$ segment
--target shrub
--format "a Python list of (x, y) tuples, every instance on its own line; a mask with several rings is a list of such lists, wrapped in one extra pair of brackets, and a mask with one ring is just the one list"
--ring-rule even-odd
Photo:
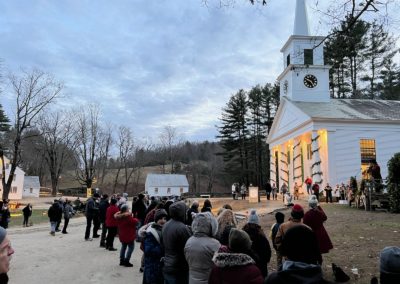
[(390, 211), (394, 213), (400, 213), (400, 153), (396, 153), (388, 162), (388, 185), (389, 201)]

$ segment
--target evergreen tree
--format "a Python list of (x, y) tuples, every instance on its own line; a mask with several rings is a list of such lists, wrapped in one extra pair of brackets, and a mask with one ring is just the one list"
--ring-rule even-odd
[(365, 74), (361, 79), (369, 84), (365, 89), (365, 97), (370, 99), (374, 99), (379, 96), (379, 80), (380, 74), (385, 67), (385, 62), (390, 62), (393, 57), (397, 53), (398, 49), (395, 48), (395, 42), (393, 38), (384, 29), (383, 24), (378, 24), (375, 20), (370, 26), (369, 32), (367, 36), (368, 41), (367, 43), (367, 47), (363, 56), (366, 60), (368, 67), (366, 70)]
[(3, 109), (3, 107), (0, 103), (0, 132), (6, 132), (10, 131), (11, 126), (10, 125), (10, 121), (6, 114), (5, 113)]
[(380, 77), (381, 81), (378, 86), (378, 88), (380, 91), (380, 99), (389, 100), (400, 100), (400, 67), (393, 63), (393, 58), (389, 58), (384, 61), (384, 65), (382, 70), (380, 72)]
[(220, 135), (217, 137), (221, 139), (221, 146), (224, 150), (221, 154), (223, 157), (225, 164), (225, 170), (228, 174), (237, 179), (242, 183), (249, 184), (247, 141), (249, 133), (248, 127), (246, 123), (246, 116), (248, 108), (246, 92), (243, 90), (239, 90), (239, 92), (232, 96), (223, 111), (221, 120), (222, 125), (218, 130)]

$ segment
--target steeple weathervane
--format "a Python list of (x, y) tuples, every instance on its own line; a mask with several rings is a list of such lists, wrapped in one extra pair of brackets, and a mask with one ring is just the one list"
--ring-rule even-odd
[(294, 25), (293, 35), (302, 36), (310, 36), (308, 20), (308, 15), (306, 5), (306, 0), (296, 0), (295, 20)]

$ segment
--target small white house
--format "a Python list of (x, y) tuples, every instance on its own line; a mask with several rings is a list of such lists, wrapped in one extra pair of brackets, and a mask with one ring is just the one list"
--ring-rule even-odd
[(185, 175), (171, 174), (148, 174), (146, 179), (145, 186), (145, 191), (151, 196), (163, 197), (164, 196), (181, 196), (182, 193), (187, 193), (189, 189), (189, 184), (187, 179)]
[(280, 186), (285, 182), (291, 190), (295, 182), (304, 187), (304, 181), (308, 175), (313, 181), (324, 186), (328, 183), (332, 185), (348, 182), (350, 176), (354, 176), (358, 179), (369, 177), (367, 170), (371, 161), (377, 161), (381, 168), (382, 178), (387, 178), (387, 162), (396, 152), (400, 152), (400, 101), (341, 99), (331, 99), (329, 89), (329, 66), (324, 64), (324, 52), (322, 43), (323, 37), (309, 35), (308, 19), (305, 0), (297, 0), (294, 33), (285, 44), (281, 51), (283, 55), (283, 71), (279, 77), (281, 102), (268, 136), (267, 142), (271, 151), (270, 168), (270, 181)]
[(40, 184), (39, 177), (37, 176), (25, 176), (23, 191), (22, 196), (24, 198), (39, 197), (40, 191)]
[[(23, 191), (23, 187), (24, 183), (25, 173), (21, 168), (17, 167), (15, 171), (9, 194), (9, 199), (12, 200), (18, 200), (22, 199)], [(10, 172), (11, 167), (9, 158), (4, 157), (5, 169), (6, 181), (8, 177)], [(3, 191), (2, 183), (0, 181), (0, 195), (2, 195)], [(1, 160), (0, 161), (0, 168), (2, 167)], [(2, 175), (0, 170), (0, 178), (2, 178)]]

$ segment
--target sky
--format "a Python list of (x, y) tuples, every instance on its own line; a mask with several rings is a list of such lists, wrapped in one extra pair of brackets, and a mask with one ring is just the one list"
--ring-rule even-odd
[[(0, 57), (2, 61), (4, 75), (14, 72), (18, 74), (22, 68), (28, 69), (36, 68), (52, 74), (65, 85), (62, 98), (52, 105), (52, 109), (66, 109), (95, 102), (101, 105), (103, 123), (118, 126), (122, 125), (132, 128), (135, 138), (156, 140), (165, 125), (173, 126), (183, 138), (192, 141), (214, 140), (223, 108), (231, 96), (241, 89), (247, 90), (258, 84), (273, 83), (283, 69), (280, 49), (293, 31), (295, 0), (271, 0), (266, 7), (249, 4), (247, 0), (238, 0), (230, 7), (220, 7), (217, 0), (209, 0), (206, 6), (203, 0), (58, 0), (14, 0), (0, 2)], [(309, 13), (311, 34), (324, 34), (323, 17), (311, 7), (314, 0), (310, 4)], [(13, 117), (14, 103), (6, 83), (0, 101), (9, 117)]]

